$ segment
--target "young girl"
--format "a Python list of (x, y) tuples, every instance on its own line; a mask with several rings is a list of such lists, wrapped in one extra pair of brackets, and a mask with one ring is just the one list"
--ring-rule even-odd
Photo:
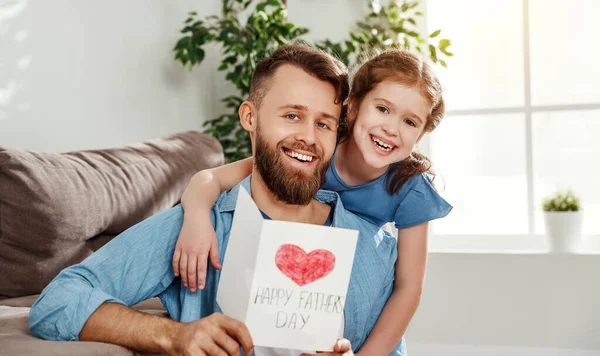
[[(344, 207), (380, 226), (392, 221), (398, 229), (398, 258), (394, 290), (372, 332), (357, 354), (362, 356), (388, 355), (400, 341), (420, 301), (426, 264), (428, 221), (446, 216), (452, 208), (437, 192), (430, 182), (431, 164), (428, 158), (413, 151), (416, 143), (427, 133), (434, 130), (444, 116), (444, 104), (441, 85), (430, 66), (415, 55), (403, 50), (388, 50), (365, 62), (354, 76), (348, 101), (348, 114), (339, 127), (340, 139), (327, 172), (323, 189), (336, 191), (342, 199)], [(175, 275), (181, 274), (184, 285), (192, 291), (203, 288), (208, 254), (214, 268), (220, 268), (219, 257), (215, 234), (210, 223), (209, 212), (221, 192), (230, 189), (252, 172), (252, 158), (197, 173), (192, 179), (182, 199), (185, 212), (184, 222), (173, 259)]]

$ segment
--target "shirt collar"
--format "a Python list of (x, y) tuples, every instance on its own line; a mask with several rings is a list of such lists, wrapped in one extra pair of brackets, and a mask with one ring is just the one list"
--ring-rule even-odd
[[(224, 195), (219, 205), (219, 212), (233, 212), (235, 209), (239, 190), (241, 186), (251, 195), (251, 187), (250, 183), (251, 179), (251, 175), (249, 175), (228, 192), (223, 193)], [(332, 205), (335, 210), (334, 215), (334, 222), (332, 226), (338, 226), (341, 221), (342, 221), (345, 210), (339, 196), (336, 192), (325, 190), (319, 190), (314, 198), (318, 201)]]

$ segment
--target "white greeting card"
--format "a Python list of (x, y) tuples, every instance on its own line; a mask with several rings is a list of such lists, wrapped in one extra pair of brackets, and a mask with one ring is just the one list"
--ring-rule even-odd
[(256, 346), (306, 350), (331, 351), (343, 323), (345, 303), (359, 231), (300, 223), (265, 220), (246, 190), (240, 187), (227, 249), (224, 258), (217, 296), (217, 302), (225, 314), (246, 323)]

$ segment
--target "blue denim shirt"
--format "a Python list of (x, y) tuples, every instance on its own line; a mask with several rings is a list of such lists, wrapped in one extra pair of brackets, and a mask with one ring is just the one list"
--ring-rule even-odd
[[(190, 322), (222, 310), (216, 304), (216, 293), (221, 272), (209, 266), (204, 290), (192, 293), (182, 285), (181, 279), (174, 277), (171, 260), (183, 222), (183, 208), (179, 205), (151, 217), (125, 231), (81, 263), (64, 269), (44, 290), (30, 310), (29, 327), (33, 335), (47, 340), (78, 340), (79, 333), (87, 320), (102, 303), (111, 302), (131, 306), (149, 298), (158, 296), (173, 319), (183, 322)], [(355, 351), (359, 349), (374, 326), (387, 300), (392, 292), (397, 251), (395, 238), (371, 223), (344, 209), (339, 197), (335, 192), (320, 190), (316, 196), (317, 200), (334, 205), (333, 226), (354, 229), (360, 231), (345, 307), (345, 337), (350, 340)], [(243, 187), (250, 192), (250, 176), (228, 192), (223, 192), (211, 210), (211, 219), (218, 239), (220, 256), (222, 260), (227, 246), (239, 189)], [(406, 348), (403, 338), (391, 355), (406, 356)]]

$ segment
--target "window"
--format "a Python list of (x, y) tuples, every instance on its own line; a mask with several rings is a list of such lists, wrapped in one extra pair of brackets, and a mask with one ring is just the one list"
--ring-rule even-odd
[(433, 235), (540, 235), (544, 233), (541, 205), (542, 198), (558, 189), (570, 188), (582, 198), (584, 212), (584, 235), (600, 235), (600, 205), (600, 65), (598, 61), (600, 50), (596, 44), (600, 31), (600, 0), (576, 0), (565, 2), (538, 0), (427, 0), (426, 19), (429, 30), (442, 29), (444, 35), (452, 40), (452, 52), (456, 55), (448, 60), (448, 69), (438, 68), (438, 73), (446, 90), (447, 115), (430, 137), (428, 150), (443, 183), (444, 195), (456, 208), (448, 217), (434, 223), (432, 229)]

